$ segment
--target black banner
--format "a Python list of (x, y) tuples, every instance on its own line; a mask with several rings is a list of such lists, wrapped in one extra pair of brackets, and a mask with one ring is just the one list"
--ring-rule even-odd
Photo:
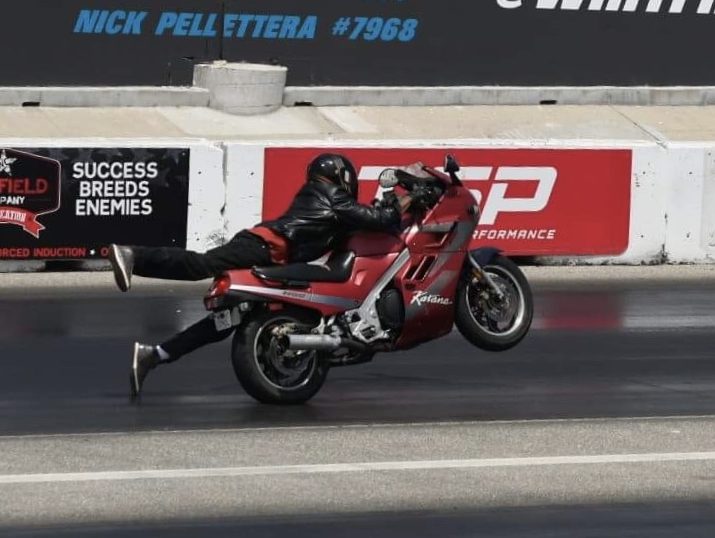
[(289, 66), (289, 85), (715, 85), (715, 61), (707, 52), (715, 31), (715, 6), (711, 0), (343, 0), (339, 2), (300, 2), (285, 0), (8, 0), (3, 4), (4, 43), (13, 45), (0, 58), (5, 85), (152, 84), (191, 84), (193, 62), (219, 59), (273, 63)]
[(157, 246), (186, 246), (189, 172), (189, 149), (72, 148), (54, 149), (0, 149), (0, 260), (61, 259), (89, 259), (106, 257), (106, 246), (111, 243)]

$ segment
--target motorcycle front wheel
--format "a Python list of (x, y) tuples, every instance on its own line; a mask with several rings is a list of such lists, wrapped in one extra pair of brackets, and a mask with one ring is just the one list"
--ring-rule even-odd
[(483, 267), (483, 271), (489, 275), (492, 281), (501, 290), (501, 298), (484, 279), (476, 279), (473, 275), (472, 271), (468, 269), (460, 282), (457, 292), (455, 323), (460, 333), (475, 346), (488, 351), (505, 351), (517, 345), (528, 333), (533, 317), (533, 299), (531, 289), (525, 276), (516, 264), (504, 256), (496, 256), (490, 263)]
[(293, 351), (285, 349), (283, 343), (287, 334), (304, 332), (305, 326), (313, 326), (317, 323), (311, 313), (298, 309), (286, 308), (278, 311), (267, 311), (257, 313), (238, 328), (234, 336), (232, 351), (232, 364), (239, 383), (250, 396), (262, 403), (287, 405), (304, 403), (310, 399), (319, 391), (326, 379), (329, 369), (328, 361), (322, 360), (316, 351)]

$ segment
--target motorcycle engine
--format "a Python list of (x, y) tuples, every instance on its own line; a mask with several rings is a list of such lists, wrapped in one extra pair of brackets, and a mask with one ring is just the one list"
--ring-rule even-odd
[(397, 289), (389, 289), (384, 291), (376, 302), (376, 309), (382, 325), (385, 329), (399, 330), (403, 327), (405, 318), (405, 310), (402, 295)]

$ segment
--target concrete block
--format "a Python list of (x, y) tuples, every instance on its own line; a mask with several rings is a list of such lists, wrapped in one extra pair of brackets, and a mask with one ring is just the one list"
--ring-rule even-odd
[(250, 85), (236, 86), (225, 85), (214, 87), (211, 92), (211, 102), (210, 106), (231, 114), (242, 115), (249, 115), (270, 113), (280, 108), (275, 104), (281, 102), (282, 96), (282, 88), (274, 85)]
[(152, 107), (156, 106), (173, 107), (185, 106), (200, 107), (207, 106), (209, 101), (209, 91), (203, 88), (181, 87), (136, 87), (128, 86), (126, 87), (0, 87), (0, 106), (40, 106), (63, 107)]
[(226, 236), (230, 237), (242, 229), (251, 227), (262, 220), (262, 214), (264, 193), (263, 189), (265, 166), (265, 155), (266, 145), (261, 143), (233, 143), (229, 142), (224, 145), (225, 156), (226, 206), (225, 216)]
[(285, 88), (284, 105), (291, 106), (300, 103), (310, 103), (316, 106), (439, 106), (462, 105), (532, 105), (547, 104), (570, 105), (622, 105), (645, 106), (696, 106), (715, 103), (715, 87), (618, 87), (604, 86), (582, 87), (534, 87), (490, 86), (469, 87), (465, 86), (441, 87), (381, 87), (367, 86), (345, 87), (299, 87)]
[(287, 73), (287, 67), (257, 64), (239, 63), (216, 62), (207, 64), (197, 64), (194, 71), (194, 86), (210, 90), (209, 106), (229, 113), (246, 115), (266, 113), (276, 110), (282, 105)]
[(219, 143), (195, 143), (190, 145), (189, 203), (187, 219), (187, 249), (202, 252), (222, 244), (225, 238), (224, 227), (225, 215), (226, 191), (224, 179), (224, 151)]

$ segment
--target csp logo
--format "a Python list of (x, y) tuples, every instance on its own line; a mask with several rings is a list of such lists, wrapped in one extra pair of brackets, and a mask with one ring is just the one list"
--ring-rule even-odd
[[(557, 180), (558, 173), (555, 167), (521, 167), (501, 166), (497, 167), (487, 166), (473, 167), (463, 166), (459, 175), (465, 183), (471, 190), (482, 210), (480, 225), (494, 225), (501, 214), (510, 213), (527, 213), (540, 212), (547, 207)], [(513, 197), (507, 196), (510, 184), (515, 184), (522, 182), (536, 182), (536, 188), (532, 196), (526, 197)], [(362, 167), (359, 173), (359, 180), (377, 181), (380, 172), (386, 168), (393, 168), (397, 166), (368, 166)]]

